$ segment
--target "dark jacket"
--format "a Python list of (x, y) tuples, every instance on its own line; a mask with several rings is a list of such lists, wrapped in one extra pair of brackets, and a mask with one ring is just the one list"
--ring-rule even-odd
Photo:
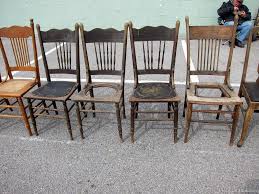
[[(227, 22), (228, 21), (234, 21), (234, 18), (235, 16), (233, 12), (234, 12), (234, 6), (231, 1), (227, 1), (229, 2), (224, 2), (221, 7), (217, 10), (218, 14), (221, 18)], [(237, 23), (241, 24), (245, 21), (247, 21), (251, 20), (251, 13), (249, 11), (248, 7), (242, 4), (239, 8), (239, 11), (245, 11), (246, 15), (246, 17), (239, 17), (239, 22)]]

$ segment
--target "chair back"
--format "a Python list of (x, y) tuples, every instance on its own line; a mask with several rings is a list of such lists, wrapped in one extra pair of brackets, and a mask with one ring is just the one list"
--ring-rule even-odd
[(37, 29), (39, 39), (43, 62), (45, 70), (47, 81), (50, 82), (52, 74), (71, 74), (76, 76), (77, 83), (80, 85), (80, 76), (79, 41), (79, 26), (77, 23), (74, 30), (66, 29), (50, 29), (46, 31), (42, 31), (38, 23), (36, 27)]
[[(230, 70), (232, 61), (233, 53), (235, 42), (236, 29), (238, 22), (238, 17), (235, 18), (234, 26), (222, 26), (224, 25), (216, 26), (191, 26), (189, 23), (189, 17), (185, 17), (186, 25), (186, 33), (187, 55), (187, 75), (186, 82), (188, 88), (190, 81), (190, 76), (193, 75), (219, 76), (224, 76), (224, 83), (229, 84)], [(195, 70), (191, 69), (191, 57), (192, 51), (196, 57), (196, 59), (192, 57)], [(222, 45), (222, 42), (228, 40), (231, 42), (230, 48)], [(196, 41), (196, 44), (191, 44)]]
[(106, 29), (102, 29), (98, 28), (88, 31), (84, 30), (83, 24), (80, 25), (80, 31), (85, 64), (87, 81), (90, 83), (92, 82), (92, 76), (102, 76), (100, 77), (106, 76), (113, 75), (121, 77), (121, 86), (124, 86), (125, 73), (126, 57), (127, 41), (128, 25), (127, 22), (124, 26), (124, 30), (120, 31), (112, 28)]
[[(179, 30), (180, 22), (177, 20), (175, 28), (170, 28), (163, 26), (154, 27), (150, 26), (146, 26), (140, 29), (133, 28), (133, 24), (130, 22), (129, 28), (132, 54), (133, 69), (134, 73), (134, 78), (135, 86), (138, 84), (140, 75), (155, 74), (165, 74), (169, 75), (169, 82), (174, 84), (174, 75), (176, 55), (178, 39)], [(169, 55), (171, 57), (166, 57)]]
[(12, 80), (14, 76), (13, 73), (14, 71), (23, 72), (33, 72), (35, 76), (35, 80), (39, 83), (40, 79), (39, 76), (39, 72), (37, 52), (36, 45), (34, 29), (34, 23), (32, 19), (30, 21), (30, 26), (15, 26), (0, 28), (0, 47), (8, 77)]

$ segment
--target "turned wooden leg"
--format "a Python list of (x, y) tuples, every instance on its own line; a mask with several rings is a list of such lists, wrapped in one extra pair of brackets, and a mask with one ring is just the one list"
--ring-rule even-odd
[(17, 99), (19, 106), (19, 107), (21, 114), (21, 115), (24, 121), (25, 125), (26, 129), (27, 128), (29, 135), (30, 136), (32, 136), (32, 132), (30, 126), (28, 118), (26, 113), (24, 104), (21, 98), (20, 97), (18, 98)]
[(240, 110), (240, 105), (236, 105), (234, 109), (233, 122), (232, 127), (230, 140), (229, 145), (232, 146), (234, 142), (235, 133), (238, 122)]
[(185, 124), (185, 134), (184, 143), (187, 143), (188, 141), (188, 137), (191, 120), (192, 114), (192, 104), (188, 103), (187, 103), (186, 115)]
[(239, 147), (241, 147), (242, 146), (244, 142), (246, 137), (247, 137), (248, 131), (249, 126), (253, 116), (254, 111), (254, 107), (250, 105), (247, 110), (245, 116), (244, 120), (243, 125), (241, 136), (241, 137), (237, 145)]
[(178, 102), (174, 103), (174, 143), (177, 143), (178, 139)]
[(82, 121), (81, 117), (80, 112), (79, 102), (75, 102), (76, 108), (77, 118), (79, 126), (81, 138), (84, 139), (85, 138), (83, 132)]
[(69, 115), (69, 114), (66, 102), (63, 102), (63, 105), (65, 117), (66, 121), (69, 134), (70, 135), (70, 139), (73, 140), (73, 138), (71, 126)]
[(33, 111), (31, 99), (27, 99), (29, 109), (30, 113), (30, 117), (32, 121), (32, 126), (33, 124), (34, 131), (36, 135), (37, 136), (38, 136), (37, 125), (36, 126), (36, 121)]
[(120, 112), (120, 108), (118, 103), (115, 104), (116, 110), (117, 123), (119, 134), (119, 135), (121, 142), (123, 142), (122, 131), (121, 119)]
[(135, 140), (134, 139), (134, 135), (135, 125), (134, 121), (135, 123), (135, 103), (131, 103), (131, 141), (133, 144)]

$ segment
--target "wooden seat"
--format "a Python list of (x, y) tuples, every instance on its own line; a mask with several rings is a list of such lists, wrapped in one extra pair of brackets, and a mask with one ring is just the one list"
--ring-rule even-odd
[[(238, 19), (236, 16), (234, 26), (189, 26), (189, 17), (186, 17), (186, 27), (187, 59), (187, 73), (185, 97), (184, 110), (184, 117), (186, 110), (185, 133), (184, 142), (187, 144), (190, 125), (191, 122), (199, 122), (209, 124), (232, 124), (231, 135), (229, 144), (233, 145), (235, 134), (237, 124), (241, 105), (242, 105), (242, 101), (238, 95), (234, 93), (229, 81), (230, 79), (230, 71), (233, 52), (236, 28)], [(217, 114), (217, 119), (219, 119), (220, 114), (229, 114), (233, 117), (232, 121), (218, 120), (192, 120), (192, 112), (197, 112), (213, 114)], [(207, 76), (207, 79), (211, 77), (213, 79), (214, 76), (224, 78), (224, 82), (200, 82), (198, 83), (191, 80), (191, 75), (202, 76)], [(197, 41), (197, 61), (195, 70), (191, 69), (190, 64), (191, 53), (194, 49), (191, 51), (191, 41)], [(206, 89), (212, 90), (215, 89), (219, 90), (220, 96), (210, 95), (204, 96), (200, 94), (199, 90), (204, 90)], [(222, 41), (229, 40), (231, 44), (228, 55), (221, 53), (222, 42)], [(203, 108), (192, 109), (195, 104)], [(219, 106), (218, 110), (213, 109), (212, 106)], [(226, 106), (227, 110), (222, 110), (222, 106)], [(225, 63), (224, 61), (224, 56), (227, 56)], [(204, 105), (210, 106), (208, 108)]]
[[(3, 99), (6, 105), (2, 104), (0, 112), (1, 112), (0, 117), (7, 118), (21, 118), (24, 122), (30, 136), (32, 135), (32, 133), (26, 111), (27, 106), (24, 105), (22, 98), (24, 94), (36, 85), (40, 86), (39, 70), (38, 65), (38, 60), (36, 46), (34, 30), (34, 24), (32, 18), (30, 21), (30, 26), (15, 26), (0, 28), (0, 46), (7, 75), (5, 80), (1, 80), (0, 87), (0, 98), (4, 98)], [(32, 78), (27, 80), (23, 79), (16, 79), (14, 73), (15, 70), (17, 75), (21, 72), (27, 72)], [(8, 109), (12, 110), (14, 108), (18, 109), (21, 113), (19, 115), (9, 114), (2, 114)], [(8, 99), (12, 99), (16, 99), (10, 104)], [(12, 66), (9, 61), (14, 61)], [(10, 45), (11, 49), (5, 49)], [(12, 51), (9, 54), (9, 50)], [(14, 60), (11, 60), (13, 56)], [(18, 102), (18, 105), (15, 103)]]
[(15, 79), (10, 79), (12, 80), (8, 80), (0, 84), (0, 95), (3, 96), (10, 97), (10, 96), (14, 97), (18, 97), (23, 95), (26, 92), (32, 88), (35, 84), (35, 80), (31, 80)]
[[(259, 26), (253, 29), (250, 33), (250, 34), (247, 45), (246, 54), (243, 68), (243, 72), (239, 91), (239, 95), (240, 97), (244, 97), (248, 106), (248, 107), (245, 114), (242, 131), (240, 139), (237, 145), (239, 147), (243, 146), (245, 140), (248, 134), (248, 131), (250, 123), (253, 117), (253, 113), (256, 112), (258, 113), (259, 107), (259, 76), (258, 77), (254, 82), (247, 81), (247, 73), (249, 61), (251, 47), (252, 43), (252, 39), (254, 35), (259, 33)], [(258, 68), (257, 71), (259, 75), (259, 64), (258, 62), (258, 64)]]
[[(39, 24), (37, 27), (38, 35), (40, 44), (44, 67), (47, 80), (47, 83), (37, 89), (28, 93), (23, 97), (27, 98), (28, 103), (31, 115), (32, 123), (36, 134), (38, 135), (36, 120), (37, 116), (51, 118), (65, 119), (70, 137), (73, 141), (73, 137), (70, 120), (69, 113), (75, 105), (73, 102), (69, 108), (67, 104), (70, 97), (77, 89), (79, 92), (81, 87), (80, 80), (79, 47), (79, 28), (77, 23), (74, 31), (67, 29), (50, 29), (47, 31), (41, 31)], [(55, 47), (56, 53), (56, 63), (49, 65), (45, 51), (45, 47), (50, 46)], [(73, 75), (76, 77), (76, 81), (52, 81), (51, 77), (54, 73), (57, 76), (61, 74)], [(61, 103), (62, 109), (58, 108), (57, 103)], [(62, 111), (63, 115), (58, 114)]]
[[(215, 83), (191, 83), (190, 85), (190, 89), (187, 89), (187, 101), (190, 101), (194, 103), (195, 104), (197, 103), (206, 105), (210, 104), (214, 104), (219, 103), (223, 105), (235, 105), (242, 104), (242, 101), (238, 95), (225, 84)], [(208, 88), (209, 89), (213, 88), (215, 89), (219, 89), (223, 95), (220, 97), (206, 97), (200, 96), (197, 94), (197, 90), (198, 88), (202, 88), (204, 89)]]
[[(175, 28), (169, 28), (164, 26), (154, 27), (147, 26), (140, 29), (134, 29), (132, 23), (129, 24), (132, 55), (134, 78), (134, 86), (133, 93), (128, 100), (131, 104), (131, 138), (132, 144), (135, 140), (134, 136), (135, 130), (135, 120), (143, 120), (141, 117), (138, 119), (138, 114), (167, 114), (167, 119), (145, 119), (145, 120), (156, 121), (174, 121), (173, 132), (173, 138), (175, 143), (177, 142), (178, 118), (178, 103), (181, 101), (175, 90), (174, 79), (174, 74), (179, 27), (180, 23), (178, 20)], [(139, 110), (139, 103), (152, 103), (167, 104), (167, 110)], [(147, 82), (143, 79), (141, 83), (139, 80), (143, 75), (158, 75), (170, 78), (167, 83), (159, 82)], [(172, 56), (169, 60), (164, 56), (168, 55)], [(143, 51), (137, 53), (135, 47), (139, 46), (138, 51)]]
[[(84, 135), (82, 123), (88, 112), (92, 112), (94, 117), (96, 112), (101, 113), (116, 113), (119, 136), (121, 141), (123, 142), (121, 120), (121, 110), (123, 113), (123, 117), (126, 118), (125, 112), (124, 93), (125, 66), (126, 62), (127, 34), (128, 28), (128, 24), (126, 23), (122, 32), (111, 28), (109, 29), (94, 29), (90, 31), (85, 31), (83, 25), (80, 25), (80, 29), (86, 72), (86, 78), (87, 82), (83, 90), (77, 94), (76, 93), (70, 98), (76, 102), (78, 123), (80, 128), (81, 136), (84, 139)], [(115, 83), (104, 82), (102, 83), (92, 82), (92, 75), (103, 79), (103, 76), (116, 76), (120, 78), (120, 83)], [(115, 105), (116, 112), (108, 110), (100, 110), (95, 108), (96, 103), (106, 103)], [(108, 94), (101, 94), (97, 95), (94, 91), (96, 89), (112, 91)]]

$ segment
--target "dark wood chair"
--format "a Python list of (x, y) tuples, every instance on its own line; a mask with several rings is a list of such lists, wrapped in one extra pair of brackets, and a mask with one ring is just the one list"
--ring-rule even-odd
[[(230, 71), (234, 45), (235, 35), (238, 17), (235, 18), (235, 26), (189, 26), (189, 17), (186, 17), (186, 24), (187, 58), (187, 70), (186, 87), (184, 108), (186, 109), (185, 134), (184, 141), (186, 144), (188, 140), (189, 128), (191, 122), (199, 122), (209, 124), (232, 124), (231, 135), (229, 144), (233, 145), (236, 127), (238, 122), (239, 114), (242, 101), (234, 91), (230, 85)], [(213, 114), (217, 114), (217, 119), (219, 119), (220, 114), (229, 114), (233, 117), (232, 121), (226, 120), (192, 120), (192, 112)], [(191, 41), (198, 41), (197, 50), (197, 66), (196, 70), (191, 70), (190, 65)], [(217, 79), (217, 82), (192, 82), (190, 78), (193, 75), (207, 76), (211, 81), (216, 75)], [(200, 93), (199, 89), (210, 89), (218, 90), (221, 94), (221, 96), (205, 96)], [(224, 52), (224, 56), (220, 50), (222, 46), (221, 41), (228, 40), (232, 42), (227, 56)], [(198, 105), (200, 109), (193, 109), (193, 105)], [(225, 79), (223, 83), (220, 82), (220, 77)], [(222, 110), (223, 105), (227, 107), (227, 110)], [(226, 64), (222, 59), (226, 56)], [(213, 106), (220, 107), (217, 109), (213, 109)]]
[[(94, 29), (90, 31), (85, 31), (83, 26), (81, 23), (80, 27), (80, 31), (86, 71), (86, 77), (87, 83), (82, 91), (77, 94), (74, 94), (71, 99), (76, 102), (78, 122), (80, 127), (81, 137), (84, 138), (82, 122), (85, 117), (87, 116), (87, 112), (92, 112), (94, 117), (96, 112), (101, 113), (113, 113), (113, 111), (107, 110), (99, 110), (95, 109), (95, 105), (99, 103), (110, 104), (114, 104), (115, 106), (120, 140), (123, 141), (122, 133), (121, 118), (121, 110), (122, 110), (124, 118), (126, 118), (125, 112), (124, 95), (125, 64), (126, 64), (127, 35), (128, 25), (129, 24), (125, 24), (123, 31), (118, 31), (112, 28), (108, 29)], [(96, 76), (102, 78), (105, 76), (118, 76), (120, 79), (119, 83), (97, 82), (92, 82), (92, 76)], [(94, 89), (102, 89), (111, 90), (113, 91), (109, 94), (95, 96)], [(92, 52), (92, 55), (88, 54)], [(90, 104), (90, 107), (87, 106)], [(80, 114), (83, 113), (83, 116)]]
[[(6, 103), (6, 105), (2, 104), (0, 107), (2, 108), (1, 113), (5, 110), (9, 108), (15, 108), (20, 111), (20, 115), (8, 114), (0, 114), (0, 117), (7, 118), (21, 118), (24, 122), (30, 136), (32, 135), (32, 133), (29, 122), (29, 117), (26, 113), (27, 106), (24, 105), (22, 98), (24, 94), (36, 85), (40, 86), (40, 79), (39, 74), (37, 53), (36, 46), (33, 20), (31, 18), (30, 22), (30, 26), (15, 26), (3, 28), (0, 29), (0, 46), (7, 74), (5, 79), (1, 81), (0, 86), (0, 96)], [(31, 79), (26, 79), (16, 78), (14, 74), (15, 71), (19, 73), (20, 72), (27, 72), (31, 76), (35, 76)], [(18, 102), (18, 105), (14, 104), (15, 103), (9, 104), (7, 99), (15, 99), (14, 102)], [(10, 43), (12, 49), (6, 49), (7, 45), (2, 42), (6, 39), (6, 43)], [(7, 51), (12, 50), (11, 53)], [(9, 62), (13, 60), (12, 64)], [(13, 56), (14, 61), (12, 58), (12, 52)]]
[[(131, 141), (134, 143), (135, 120), (158, 121), (174, 121), (173, 134), (173, 138), (175, 143), (177, 142), (178, 116), (178, 106), (180, 99), (175, 90), (174, 77), (177, 46), (180, 22), (177, 20), (175, 28), (170, 28), (163, 26), (155, 27), (147, 26), (140, 29), (134, 29), (131, 22), (129, 26), (131, 45), (134, 76), (134, 86), (133, 93), (129, 100), (131, 104)], [(150, 103), (167, 104), (168, 109), (166, 111), (160, 110), (139, 110), (139, 104), (141, 103), (145, 104)], [(167, 82), (153, 82), (149, 83), (144, 80), (140, 82), (139, 79), (144, 75), (158, 75), (169, 78)], [(168, 118), (162, 119), (157, 118), (153, 119), (137, 118), (139, 114), (159, 114), (157, 113), (167, 114)], [(136, 53), (136, 46), (142, 47), (138, 50), (141, 52)], [(143, 61), (137, 60), (142, 57)], [(169, 56), (168, 61), (166, 56)]]
[[(67, 29), (51, 29), (47, 31), (41, 31), (39, 24), (37, 27), (38, 34), (45, 72), (47, 80), (47, 83), (37, 89), (26, 94), (24, 97), (27, 98), (28, 103), (33, 126), (36, 134), (38, 135), (37, 127), (36, 122), (36, 118), (40, 116), (51, 118), (65, 119), (70, 137), (71, 141), (73, 138), (70, 120), (69, 113), (75, 105), (74, 102), (69, 109), (67, 103), (67, 102), (76, 89), (80, 90), (80, 74), (79, 51), (79, 27), (76, 23), (74, 31)], [(49, 63), (47, 57), (45, 50), (45, 46), (52, 46), (56, 49), (56, 57), (57, 61)], [(73, 75), (76, 77), (76, 81), (53, 81), (51, 75), (56, 75), (56, 79), (59, 74)], [(57, 102), (63, 105), (62, 109), (57, 106)], [(64, 112), (64, 115), (59, 115), (58, 112)], [(49, 114), (54, 112), (56, 114)], [(48, 105), (44, 102), (48, 102)]]
[[(237, 145), (240, 147), (242, 146), (248, 134), (248, 131), (249, 125), (253, 117), (253, 113), (259, 111), (259, 76), (256, 81), (252, 82), (250, 82), (246, 81), (247, 72), (249, 60), (249, 58), (253, 35), (258, 33), (259, 31), (259, 27), (255, 27), (251, 32), (248, 40), (244, 65), (240, 88), (239, 91), (239, 95), (240, 97), (244, 97), (248, 106), (245, 116), (242, 130), (241, 137)], [(259, 74), (259, 63), (258, 65), (258, 69), (257, 70)]]

